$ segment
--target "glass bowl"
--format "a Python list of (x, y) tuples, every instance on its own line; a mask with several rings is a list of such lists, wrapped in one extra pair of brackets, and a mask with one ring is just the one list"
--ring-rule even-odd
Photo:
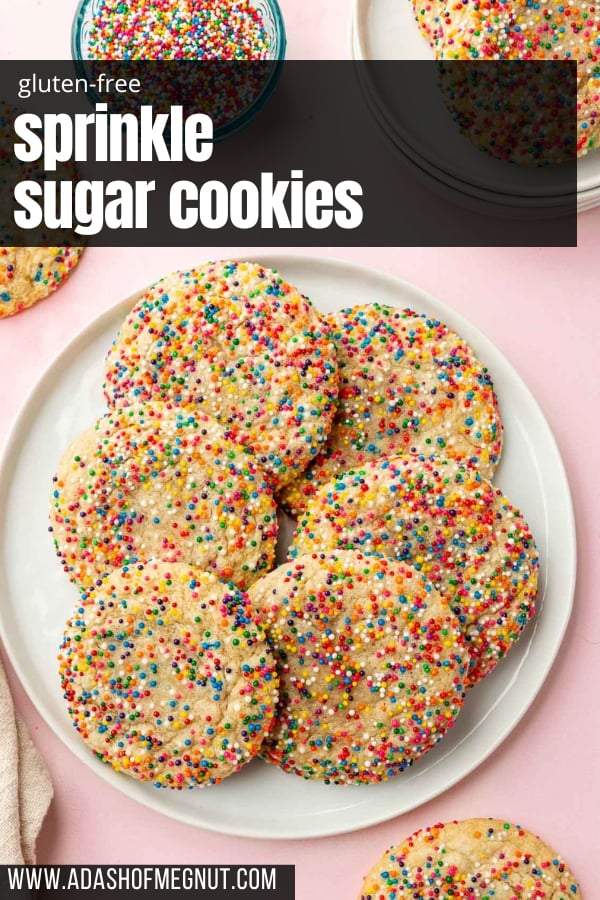
[[(234, 117), (221, 125), (215, 126), (214, 135), (215, 140), (219, 140), (228, 135), (240, 130), (250, 123), (259, 111), (268, 101), (281, 74), (286, 48), (286, 33), (283, 17), (277, 0), (252, 0), (251, 5), (262, 17), (269, 40), (270, 47), (267, 60), (256, 65), (265, 67), (266, 75), (260, 89), (249, 104)], [(80, 0), (73, 22), (71, 38), (71, 51), (77, 74), (93, 82), (86, 62), (92, 60), (89, 50), (89, 41), (94, 17), (105, 0)], [(100, 96), (91, 84), (87, 94), (92, 103), (106, 102), (108, 98)]]

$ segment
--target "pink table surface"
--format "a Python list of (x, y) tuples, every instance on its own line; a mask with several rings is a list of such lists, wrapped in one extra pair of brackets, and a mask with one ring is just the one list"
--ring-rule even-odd
[[(581, 216), (578, 249), (323, 249), (311, 252), (366, 263), (414, 282), (454, 307), (490, 336), (527, 382), (548, 418), (564, 458), (575, 506), (580, 555), (575, 609), (561, 652), (538, 698), (521, 723), (498, 750), (468, 778), (432, 802), (389, 823), (344, 836), (303, 841), (275, 842), (230, 838), (182, 825), (141, 807), (108, 786), (77, 760), (45, 725), (20, 686), (4, 656), (14, 698), (51, 770), (56, 795), (38, 842), (40, 863), (296, 863), (298, 900), (347, 900), (357, 895), (363, 875), (385, 847), (421, 826), (439, 820), (486, 815), (517, 821), (545, 836), (565, 857), (579, 877), (586, 900), (600, 895), (596, 856), (600, 830), (598, 761), (600, 748), (598, 680), (600, 621), (595, 593), (600, 579), (598, 509), (600, 504), (597, 457), (599, 392), (598, 249), (600, 245), (600, 210)], [(0, 322), (0, 442), (33, 384), (63, 345), (86, 323), (121, 298), (173, 268), (220, 256), (257, 256), (269, 249), (202, 248), (180, 249), (90, 249), (75, 273), (54, 297), (20, 315)], [(63, 34), (76, 3), (19, 0), (17, 17), (15, 4), (0, 3), (0, 44), (6, 57), (63, 56), (68, 50)], [(290, 35), (290, 56), (346, 56), (349, 2), (282, 0)], [(22, 30), (22, 21), (34, 21), (37, 27)]]

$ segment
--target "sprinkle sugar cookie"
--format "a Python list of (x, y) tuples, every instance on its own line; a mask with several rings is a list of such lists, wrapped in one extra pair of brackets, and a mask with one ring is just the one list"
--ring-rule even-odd
[(170, 563), (182, 562), (215, 572), (218, 576), (244, 588), (273, 565), (277, 532), (276, 508), (262, 469), (256, 464), (251, 453), (226, 438), (220, 425), (208, 416), (159, 404), (148, 404), (107, 414), (73, 442), (60, 460), (51, 501), (51, 520), (55, 545), (66, 572), (81, 586), (89, 586), (111, 569), (156, 557)]
[(502, 443), (502, 427), (493, 386), (486, 369), (476, 358), (467, 344), (443, 324), (409, 309), (400, 309), (376, 304), (358, 305), (329, 316), (337, 351), (340, 370), (340, 397), (331, 432), (322, 450), (306, 472), (298, 477), (282, 494), (282, 503), (293, 515), (302, 512), (310, 495), (334, 474), (379, 457), (408, 452), (432, 454), (473, 462), (487, 477), (492, 475), (499, 461)]
[(277, 696), (278, 680), (263, 629), (254, 616), (245, 595), (210, 574), (183, 565), (155, 562), (113, 572), (86, 595), (68, 622), (58, 658), (64, 694), (74, 726), (99, 759), (112, 765), (116, 770), (156, 786), (180, 789), (219, 783), (254, 757), (272, 723)]
[(236, 440), (251, 447), (277, 488), (287, 483), (315, 456), (328, 431), (337, 397), (337, 369), (335, 348), (330, 339), (330, 328), (308, 301), (276, 272), (251, 263), (219, 262), (167, 276), (147, 291), (127, 318), (107, 358), (105, 392), (109, 405), (118, 407), (151, 399), (164, 399), (183, 404), (194, 404), (217, 418)]
[(344, 550), (332, 555), (312, 553), (287, 562), (252, 586), (248, 597), (265, 622), (280, 670), (280, 699), (273, 732), (268, 736), (262, 754), (285, 771), (310, 779), (343, 784), (381, 782), (399, 773), (435, 745), (450, 727), (462, 706), (468, 655), (458, 622), (429, 582), (404, 563)]
[(577, 106), (577, 152), (580, 157), (590, 151), (598, 149), (600, 145), (600, 31), (598, 31), (596, 43), (598, 44), (597, 53), (597, 62), (594, 70), (595, 74), (580, 78), (578, 83)]
[(498, 820), (481, 818), (433, 825), (416, 832), (404, 841), (388, 850), (367, 875), (358, 900), (447, 900), (574, 900), (582, 900), (581, 889), (560, 856), (539, 838), (519, 826)]
[[(54, 292), (68, 277), (78, 263), (84, 248), (80, 246), (45, 247), (30, 247), (0, 246), (0, 318), (8, 317), (27, 309)], [(23, 111), (0, 100), (0, 208), (6, 213), (12, 208), (14, 188), (16, 181), (32, 180), (41, 183), (44, 179), (43, 166), (37, 162), (22, 163), (11, 154), (14, 141), (14, 118)], [(14, 221), (9, 224), (7, 214), (0, 226), (0, 240), (4, 245), (15, 241)], [(60, 168), (61, 177), (75, 178), (77, 174), (75, 165), (69, 164)]]
[(474, 146), (490, 156), (525, 167), (556, 166), (576, 159), (575, 106), (575, 76), (564, 67), (550, 66), (543, 62), (504, 61), (496, 64), (479, 65), (445, 60), (438, 63), (438, 87), (446, 106), (461, 132)]
[(598, 6), (589, 0), (576, 3), (551, 0), (543, 5), (523, 0), (474, 0), (419, 3), (412, 0), (414, 12), (421, 31), (439, 58), (451, 60), (495, 60), (499, 59), (550, 60), (574, 59), (577, 63), (577, 152), (579, 156), (597, 148), (600, 137), (600, 14)]
[(82, 247), (0, 247), (0, 318), (10, 316), (27, 308), (46, 297), (60, 286), (77, 264), (83, 251)]
[(484, 677), (513, 646), (535, 610), (539, 564), (534, 539), (522, 515), (501, 493), (475, 470), (452, 462), (409, 455), (388, 460), (374, 461), (333, 478), (314, 495), (300, 520), (291, 548), (291, 555), (303, 555), (318, 545), (325, 552), (353, 549), (393, 556), (416, 567), (443, 594), (464, 629), (471, 656), (470, 685)]

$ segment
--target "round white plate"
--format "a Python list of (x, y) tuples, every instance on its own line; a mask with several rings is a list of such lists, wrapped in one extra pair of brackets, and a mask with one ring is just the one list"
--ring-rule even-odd
[[(421, 110), (412, 108), (410, 91), (397, 90), (377, 69), (372, 71), (373, 88), (388, 116), (395, 122), (395, 129), (423, 160), (468, 184), (474, 184), (483, 189), (523, 196), (544, 196), (570, 192), (571, 179), (566, 174), (563, 188), (556, 184), (556, 174), (547, 169), (525, 170), (488, 157), (469, 144), (456, 126), (448, 130), (442, 146), (437, 136), (439, 116), (449, 116), (437, 86), (436, 74), (433, 68), (421, 87), (427, 96), (427, 108), (436, 111), (436, 116), (424, 117)], [(409, 60), (432, 59), (433, 55), (415, 21), (410, 0), (353, 0), (354, 58), (366, 60)], [(577, 161), (577, 192), (600, 188), (600, 150)]]
[(305, 781), (258, 760), (220, 785), (204, 790), (173, 792), (137, 782), (95, 760), (69, 721), (56, 670), (56, 655), (63, 624), (77, 598), (56, 559), (47, 529), (48, 499), (56, 463), (71, 439), (103, 412), (102, 385), (103, 358), (124, 317), (140, 294), (130, 297), (96, 319), (63, 350), (32, 391), (11, 432), (0, 468), (0, 633), (15, 668), (33, 703), (63, 742), (102, 779), (143, 804), (186, 823), (236, 835), (272, 838), (312, 837), (350, 831), (397, 816), (435, 797), (472, 771), (506, 738), (534, 699), (550, 669), (570, 616), (576, 567), (573, 515), (567, 480), (556, 444), (540, 409), (524, 383), (491, 341), (449, 307), (413, 286), (379, 272), (340, 261), (270, 253), (259, 261), (281, 270), (285, 277), (300, 286), (323, 312), (355, 303), (377, 301), (388, 305), (409, 306), (444, 320), (466, 338), (492, 371), (506, 428), (505, 450), (496, 481), (528, 518), (539, 545), (541, 568), (539, 612), (507, 659), (482, 683), (472, 690), (452, 732), (414, 767), (388, 783), (365, 786), (337, 786)]
[(589, 210), (600, 205), (600, 188), (598, 188), (583, 192), (577, 194), (577, 208), (578, 212)]

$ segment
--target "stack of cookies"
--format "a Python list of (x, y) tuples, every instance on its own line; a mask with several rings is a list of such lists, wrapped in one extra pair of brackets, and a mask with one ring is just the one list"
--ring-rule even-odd
[[(126, 319), (107, 357), (104, 391), (109, 410), (68, 448), (58, 466), (51, 503), (51, 523), (57, 554), (81, 596), (66, 628), (59, 656), (62, 687), (74, 725), (100, 759), (143, 781), (176, 789), (217, 783), (259, 754), (285, 771), (330, 783), (374, 783), (395, 776), (433, 747), (453, 725), (470, 688), (489, 673), (514, 644), (535, 609), (538, 562), (533, 538), (519, 511), (490, 483), (502, 449), (502, 427), (491, 379), (466, 343), (444, 325), (412, 311), (366, 304), (325, 316), (277, 273), (249, 263), (219, 262), (172, 274), (147, 290)], [(275, 567), (280, 511), (297, 516), (297, 528), (285, 562)]]

